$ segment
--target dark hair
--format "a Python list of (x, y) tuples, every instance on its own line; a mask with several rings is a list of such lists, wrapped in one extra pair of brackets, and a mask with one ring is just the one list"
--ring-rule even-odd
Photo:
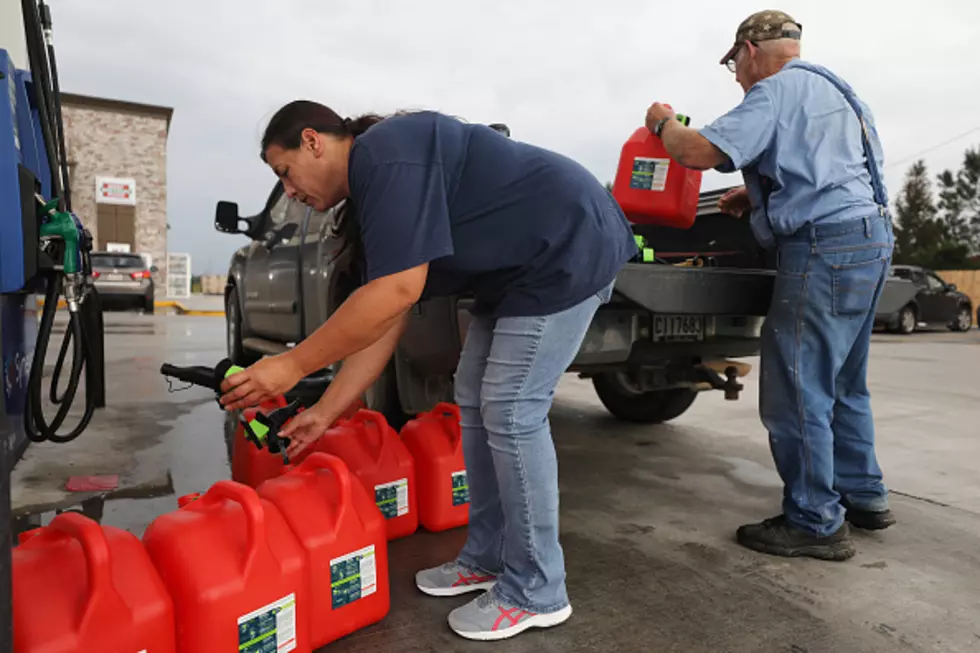
[[(261, 143), (261, 159), (266, 162), (266, 151), (272, 144), (287, 149), (294, 149), (300, 147), (302, 131), (309, 128), (329, 135), (358, 137), (374, 125), (386, 118), (373, 113), (365, 114), (353, 119), (343, 118), (332, 109), (322, 104), (305, 100), (296, 100), (285, 105), (274, 114), (266, 128)], [(343, 244), (336, 257), (349, 247), (353, 248), (352, 260), (357, 275), (363, 262), (363, 250), (360, 235), (360, 229), (356, 219), (356, 208), (350, 198), (346, 199), (332, 231), (332, 236), (341, 237)]]
[(302, 131), (309, 128), (321, 133), (341, 136), (359, 136), (372, 126), (382, 121), (385, 117), (375, 114), (365, 114), (353, 119), (343, 118), (332, 109), (322, 104), (304, 100), (298, 100), (289, 103), (279, 109), (271, 119), (265, 130), (261, 143), (261, 159), (266, 162), (265, 152), (272, 145), (277, 145), (285, 149), (294, 149), (300, 147)]

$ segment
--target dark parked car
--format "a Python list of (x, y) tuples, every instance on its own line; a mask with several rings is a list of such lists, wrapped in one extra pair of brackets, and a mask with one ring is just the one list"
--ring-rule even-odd
[[(968, 331), (973, 325), (973, 306), (969, 296), (957, 290), (956, 286), (945, 281), (935, 272), (918, 266), (902, 265), (893, 265), (891, 271), (891, 278), (906, 282), (909, 288), (908, 297), (896, 305), (893, 301), (884, 312), (880, 307), (878, 313), (878, 321), (893, 332), (907, 334), (914, 332), (921, 324), (930, 327), (944, 326), (954, 331)], [(883, 304), (888, 303), (883, 296)]]
[(141, 256), (131, 253), (93, 252), (91, 256), (94, 284), (99, 294), (101, 302), (105, 308), (116, 307), (137, 308), (148, 314), (152, 314), (154, 310), (155, 285), (150, 270)]

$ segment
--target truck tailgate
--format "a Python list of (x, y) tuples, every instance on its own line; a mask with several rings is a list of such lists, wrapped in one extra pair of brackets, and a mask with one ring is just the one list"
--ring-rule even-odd
[(766, 316), (771, 300), (776, 272), (771, 270), (728, 268), (697, 268), (645, 263), (629, 263), (618, 274), (615, 286), (617, 294), (655, 313), (672, 314)]

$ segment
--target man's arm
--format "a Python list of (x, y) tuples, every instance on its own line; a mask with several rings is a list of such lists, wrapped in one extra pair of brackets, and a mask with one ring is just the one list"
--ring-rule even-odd
[(727, 162), (727, 156), (697, 131), (682, 124), (676, 120), (670, 120), (665, 123), (661, 132), (661, 138), (665, 148), (672, 158), (685, 167), (698, 170), (706, 170), (715, 168)]

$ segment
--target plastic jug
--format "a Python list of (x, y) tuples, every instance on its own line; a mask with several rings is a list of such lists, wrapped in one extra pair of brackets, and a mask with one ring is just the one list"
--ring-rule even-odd
[(693, 225), (697, 213), (702, 175), (702, 171), (686, 168), (670, 157), (661, 140), (646, 127), (638, 128), (623, 147), (612, 193), (630, 221), (641, 224), (653, 224), (685, 229)]
[(111, 653), (173, 653), (175, 649), (174, 605), (164, 585), (137, 537), (126, 531), (102, 525), (80, 514), (69, 512), (57, 515), (46, 527), (39, 529), (14, 550), (12, 556), (14, 640), (14, 653), (74, 653), (84, 651)]
[(175, 511), (160, 516), (150, 524), (143, 536), (144, 545), (173, 599), (177, 624), (177, 652), (232, 651), (255, 653), (295, 651), (301, 653), (310, 653), (310, 593), (305, 554), (279, 510), (258, 496), (255, 490), (239, 483), (225, 480), (217, 482), (200, 498)]
[(469, 492), (461, 438), (459, 406), (449, 403), (439, 403), (430, 412), (421, 414), (417, 418), (406, 423), (401, 432), (402, 440), (414, 458), (418, 496), (419, 521), (423, 527), (430, 531), (436, 532), (458, 527), (468, 523), (469, 511)]
[[(233, 437), (231, 466), (232, 470), (232, 480), (254, 488), (266, 480), (282, 474), (284, 465), (282, 455), (270, 453), (267, 449), (260, 449), (246, 439), (244, 426), (239, 419), (236, 425)], [(256, 414), (260, 412), (267, 414), (275, 409), (285, 407), (287, 403), (285, 397), (281, 396), (272, 401), (263, 402), (258, 408), (248, 408), (243, 411), (243, 418), (248, 421), (255, 419)]]
[(386, 525), (372, 497), (359, 481), (353, 477), (343, 460), (331, 455), (316, 451), (299, 465), (282, 476), (263, 483), (256, 491), (281, 511), (307, 555), (311, 585), (311, 645), (320, 647), (383, 619), (389, 611), (390, 600)]
[[(265, 481), (282, 475), (290, 467), (283, 463), (282, 455), (270, 453), (267, 449), (260, 449), (247, 440), (243, 423), (239, 420), (234, 431), (232, 449), (232, 480), (255, 488)], [(242, 415), (245, 420), (252, 421), (259, 412), (266, 414), (276, 409), (285, 407), (288, 403), (284, 396), (279, 396), (275, 400), (264, 402), (258, 407), (245, 409)], [(354, 415), (364, 404), (358, 399), (338, 418), (335, 424)], [(298, 456), (295, 462), (302, 461), (310, 452), (309, 448)]]
[(386, 520), (387, 537), (389, 541), (412, 534), (418, 529), (414, 463), (411, 455), (397, 434), (390, 426), (381, 413), (361, 408), (350, 418), (327, 430), (314, 446), (314, 450), (334, 455), (344, 461), (352, 473), (359, 479), (374, 498), (377, 506)]

